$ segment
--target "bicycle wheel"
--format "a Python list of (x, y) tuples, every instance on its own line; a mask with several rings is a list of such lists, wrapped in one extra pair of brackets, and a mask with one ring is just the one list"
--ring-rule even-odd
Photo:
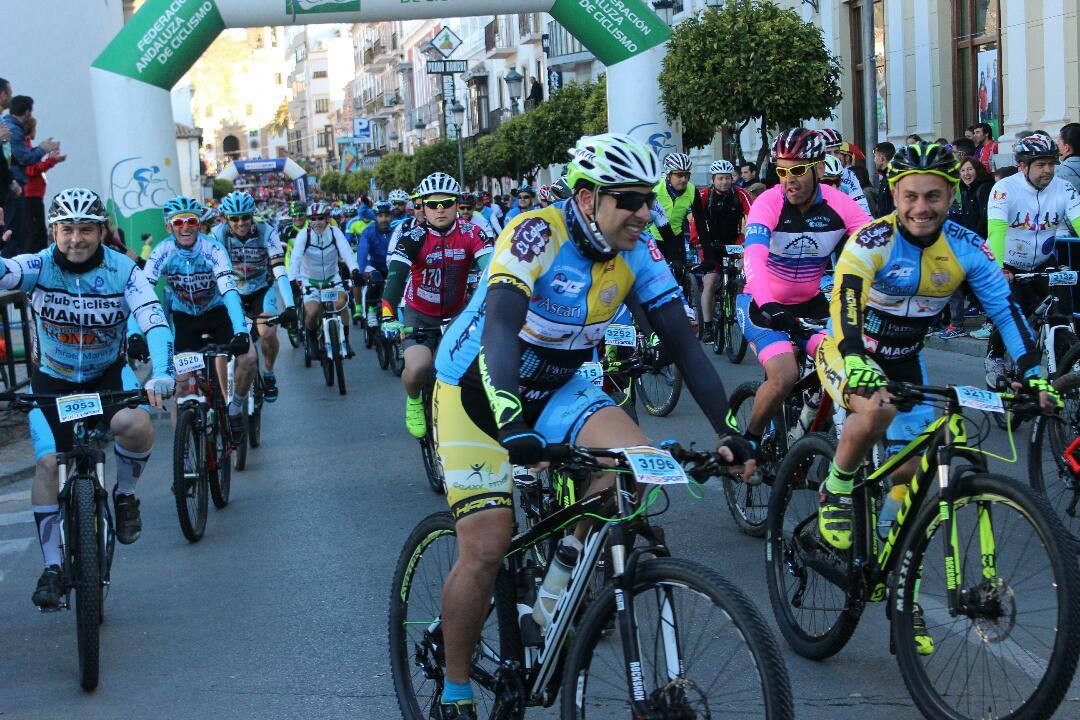
[[(762, 459), (757, 470), (748, 483), (725, 474), (721, 479), (728, 508), (739, 530), (753, 537), (764, 537), (766, 526), (770, 489), (778, 461), (774, 456), (773, 448), (776, 422), (774, 421), (762, 436)], [(740, 431), (745, 431), (748, 425), (755, 395), (761, 383), (751, 382), (738, 386), (731, 396), (729, 402), (730, 410)], [(782, 450), (777, 457), (782, 458)]]
[(1029, 449), (1028, 463), (1031, 486), (1045, 497), (1073, 538), (1080, 538), (1080, 479), (1065, 459), (1066, 451), (1080, 436), (1080, 373), (1067, 373), (1054, 380), (1054, 386), (1061, 395), (1065, 407), (1055, 416), (1040, 415), (1035, 418)]
[(561, 718), (568, 719), (628, 717), (631, 684), (642, 685), (651, 717), (717, 717), (794, 718), (794, 706), (787, 671), (777, 643), (762, 616), (742, 591), (713, 571), (690, 561), (672, 558), (643, 560), (635, 572), (633, 596), (636, 637), (640, 649), (641, 677), (630, 679), (627, 675), (613, 586), (609, 583), (602, 594), (590, 604), (578, 626), (566, 662), (561, 691)]
[(727, 309), (725, 316), (726, 321), (725, 330), (725, 350), (729, 361), (735, 364), (741, 363), (746, 354), (748, 343), (737, 320), (735, 309), (735, 303), (738, 292), (738, 284), (734, 282), (728, 292), (726, 301)]
[(810, 433), (793, 444), (779, 468), (772, 490), (768, 512), (766, 541), (767, 583), (774, 616), (785, 639), (800, 656), (819, 660), (832, 656), (846, 645), (859, 622), (859, 609), (848, 607), (845, 589), (836, 583), (846, 580), (848, 569), (847, 557), (830, 549), (821, 539), (817, 531), (818, 491), (828, 472), (828, 468), (836, 449), (835, 440), (828, 434)]
[(300, 342), (299, 338), (299, 334), (296, 330), (288, 329), (286, 332), (291, 347), (295, 349), (299, 346)]
[(725, 331), (727, 324), (727, 318), (725, 304), (725, 296), (724, 287), (718, 289), (712, 312), (712, 324), (713, 328), (712, 347), (714, 354), (719, 355), (723, 353), (726, 347), (726, 338)]
[[(439, 512), (428, 516), (412, 531), (399, 557), (391, 591), (389, 617), (389, 646), (392, 675), (400, 709), (405, 720), (425, 720), (441, 695), (444, 678), (442, 636), (440, 625), (442, 588), (457, 558), (457, 546), (453, 518), (449, 512)], [(474, 663), (491, 675), (495, 675), (503, 647), (520, 646), (514, 609), (513, 582), (496, 583), (496, 601), (509, 606), (511, 612), (501, 615), (511, 621), (504, 624), (499, 619), (499, 613), (491, 612), (485, 622)], [(491, 718), (496, 699), (494, 692), (475, 682), (478, 717)]]
[(663, 417), (671, 413), (677, 404), (682, 391), (682, 379), (680, 371), (673, 363), (669, 364), (657, 370), (649, 370), (634, 380), (634, 384), (637, 391), (647, 412), (652, 416)]
[(339, 326), (336, 322), (330, 325), (330, 341), (333, 352), (333, 365), (332, 370), (337, 379), (337, 383), (340, 395), (345, 395), (347, 391), (343, 363), (343, 358), (339, 333)]
[(74, 494), (73, 503), (76, 542), (70, 556), (70, 568), (74, 577), (74, 583), (80, 682), (81, 687), (87, 691), (95, 689), (99, 682), (100, 654), (100, 625), (102, 618), (103, 598), (102, 571), (98, 532), (97, 502), (95, 495), (96, 482), (92, 476), (79, 476), (72, 481)]
[(176, 425), (173, 458), (173, 491), (181, 532), (190, 543), (198, 542), (203, 537), (208, 511), (208, 482), (206, 458), (206, 446), (197, 409), (185, 406), (179, 412)]
[[(892, 626), (893, 640), (902, 676), (916, 705), (927, 718), (1050, 718), (1059, 706), (1073, 678), (1080, 649), (1080, 577), (1074, 545), (1045, 498), (1001, 475), (981, 473), (952, 478), (959, 498), (952, 507), (953, 533), (959, 564), (945, 568), (946, 532), (937, 503), (927, 503), (920, 511), (898, 557), (905, 558), (894, 577)], [(919, 655), (913, 641), (913, 608), (918, 602), (935, 646), (932, 655)], [(958, 585), (960, 607), (952, 612), (947, 596), (947, 577)]]
[(261, 419), (263, 400), (258, 396), (253, 403), (253, 409), (249, 417), (248, 431), (247, 436), (249, 445), (252, 449), (257, 448), (261, 445)]
[(218, 510), (228, 506), (230, 496), (232, 461), (224, 433), (225, 429), (217, 426), (214, 430), (213, 440), (207, 442), (207, 452), (212, 453), (215, 460), (215, 468), (208, 473), (210, 495), (214, 505)]
[(303, 334), (303, 339), (301, 340), (304, 350), (304, 362), (305, 368), (310, 368), (313, 362), (314, 352), (307, 330), (306, 330), (301, 323), (299, 332)]
[(375, 340), (375, 345), (376, 355), (380, 369), (386, 370), (389, 368), (390, 354), (386, 340), (380, 335)]
[(445, 487), (441, 464), (435, 450), (435, 445), (430, 433), (430, 424), (429, 431), (425, 437), (419, 440), (422, 456), (426, 474), (430, 487), (435, 493), (440, 495), (445, 494)]
[(1080, 342), (1073, 333), (1068, 332), (1059, 334), (1057, 344), (1059, 348), (1057, 364), (1057, 369), (1054, 377), (1061, 377), (1067, 374), (1080, 372)]
[(405, 362), (402, 345), (400, 341), (394, 341), (388, 349), (388, 353), (389, 357), (388, 362), (391, 370), (395, 376), (400, 377), (403, 371)]
[[(330, 349), (324, 347), (320, 347), (319, 356), (321, 367), (322, 368), (325, 382), (328, 387), (334, 386), (335, 370), (334, 363), (335, 357), (339, 350), (335, 344), (331, 344)], [(331, 325), (330, 333), (331, 339), (336, 333), (333, 332), (333, 326)], [(320, 342), (322, 342), (321, 335)]]

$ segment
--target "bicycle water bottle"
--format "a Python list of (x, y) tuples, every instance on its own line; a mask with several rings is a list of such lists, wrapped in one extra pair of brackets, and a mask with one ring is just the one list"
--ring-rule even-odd
[(804, 402), (797, 422), (793, 428), (789, 431), (788, 442), (789, 446), (806, 434), (817, 414), (821, 398), (820, 391), (812, 393), (807, 392), (804, 396)]
[(536, 602), (533, 607), (533, 619), (545, 632), (550, 624), (554, 609), (561, 595), (568, 583), (573, 570), (576, 565), (583, 546), (573, 535), (569, 535), (561, 541), (541, 586), (538, 591)]

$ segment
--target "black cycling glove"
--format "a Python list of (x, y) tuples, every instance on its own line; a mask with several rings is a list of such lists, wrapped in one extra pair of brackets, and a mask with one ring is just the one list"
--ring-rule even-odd
[(233, 355), (238, 357), (247, 353), (250, 343), (250, 337), (248, 333), (236, 333), (231, 339), (228, 344), (229, 352)]
[(500, 445), (508, 451), (509, 459), (512, 464), (529, 466), (544, 461), (544, 453), (547, 443), (543, 437), (525, 423), (520, 421), (515, 421), (506, 425), (499, 430), (498, 438)]

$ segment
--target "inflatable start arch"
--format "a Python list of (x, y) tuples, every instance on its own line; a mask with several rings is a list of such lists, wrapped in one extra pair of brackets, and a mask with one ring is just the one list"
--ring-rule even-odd
[[(348, 22), (370, 22), (500, 14), (507, 6), (498, 0), (148, 0), (91, 65), (91, 81), (104, 192), (128, 238), (160, 229), (160, 205), (177, 194), (180, 186), (169, 91), (225, 28)], [(669, 29), (643, 0), (518, 0), (514, 12), (548, 12), (608, 67), (609, 125), (613, 131), (632, 132), (662, 150), (674, 145), (660, 113), (655, 80), (661, 44), (671, 35)], [(641, 83), (643, 73), (648, 73), (649, 83)]]

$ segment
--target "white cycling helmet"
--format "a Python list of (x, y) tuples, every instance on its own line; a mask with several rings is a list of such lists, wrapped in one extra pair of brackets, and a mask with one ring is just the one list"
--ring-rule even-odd
[(388, 199), (391, 203), (407, 203), (409, 200), (409, 195), (403, 189), (397, 188), (389, 192)]
[(461, 191), (460, 187), (456, 179), (446, 173), (440, 172), (435, 172), (424, 178), (417, 189), (417, 195), (422, 198), (434, 194), (442, 194), (456, 196), (460, 195)]
[(721, 159), (713, 162), (710, 166), (710, 175), (724, 174), (735, 175), (735, 169), (731, 162), (724, 159)]
[(581, 179), (600, 187), (612, 187), (646, 185), (651, 187), (657, 183), (660, 177), (660, 168), (656, 156), (649, 147), (624, 134), (607, 133), (598, 135), (582, 137), (570, 152), (573, 158), (567, 166), (566, 183), (573, 190)]
[(326, 203), (317, 201), (310, 204), (307, 209), (307, 217), (322, 216), (326, 216), (330, 214), (330, 209)]
[(74, 187), (62, 191), (54, 197), (50, 206), (47, 219), (50, 226), (57, 223), (74, 222), (91, 222), (104, 223), (107, 219), (107, 211), (100, 197), (91, 190), (80, 187)]
[(664, 169), (666, 173), (678, 171), (690, 171), (692, 168), (692, 160), (687, 154), (678, 152), (672, 152), (667, 155), (664, 160)]
[(832, 155), (825, 156), (823, 165), (824, 169), (824, 178), (839, 179), (843, 173), (844, 167), (841, 161), (836, 157)]

